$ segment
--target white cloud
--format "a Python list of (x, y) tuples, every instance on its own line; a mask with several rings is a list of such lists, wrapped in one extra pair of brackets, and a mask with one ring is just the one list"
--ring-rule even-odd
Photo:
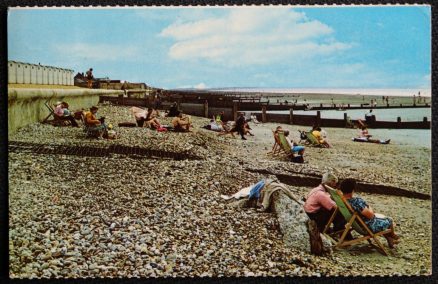
[(56, 53), (72, 60), (90, 61), (94, 62), (99, 61), (133, 61), (140, 53), (139, 47), (131, 46), (127, 46), (123, 44), (116, 45), (114, 44), (100, 44), (78, 43), (71, 44), (59, 44), (54, 47)]
[(196, 85), (193, 87), (196, 89), (206, 89), (207, 87), (208, 86), (204, 83), (200, 83)]
[(243, 8), (230, 10), (225, 16), (197, 20), (175, 22), (162, 30), (160, 36), (172, 38), (175, 42), (170, 48), (168, 54), (173, 60), (191, 60), (204, 59), (212, 62), (230, 66), (273, 63), (287, 60), (292, 62), (317, 56), (327, 56), (351, 48), (350, 44), (338, 42), (332, 37), (333, 29), (325, 24), (315, 20), (309, 20), (303, 13), (299, 13), (290, 9), (270, 8)]

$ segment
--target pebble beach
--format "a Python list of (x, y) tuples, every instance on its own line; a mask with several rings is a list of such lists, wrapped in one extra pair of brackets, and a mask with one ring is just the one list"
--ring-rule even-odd
[[(48, 154), (9, 151), (9, 269), (11, 278), (160, 277), (214, 277), (293, 276), (426, 275), (431, 275), (432, 231), (432, 213), (431, 200), (397, 196), (388, 191), (376, 194), (359, 193), (378, 212), (392, 217), (397, 225), (396, 230), (401, 236), (401, 243), (387, 257), (368, 247), (366, 242), (346, 249), (337, 249), (324, 256), (316, 256), (287, 246), (274, 213), (261, 213), (252, 208), (237, 208), (219, 196), (232, 194), (264, 178), (293, 173), (305, 176), (319, 177), (328, 169), (342, 179), (350, 177), (367, 184), (389, 186), (430, 196), (432, 192), (431, 147), (408, 144), (393, 137), (389, 145), (354, 142), (350, 139), (358, 133), (356, 129), (326, 128), (332, 148), (306, 147), (304, 164), (295, 164), (282, 158), (267, 155), (273, 144), (272, 131), (278, 124), (251, 124), (253, 136), (248, 136), (246, 141), (228, 136), (219, 136), (214, 132), (201, 128), (209, 122), (208, 118), (192, 117), (194, 130), (189, 133), (159, 132), (145, 128), (116, 127), (121, 122), (135, 122), (127, 106), (100, 105), (99, 114), (106, 117), (106, 121), (114, 125), (119, 137), (114, 140), (98, 140), (86, 138), (82, 128), (60, 127), (37, 123), (26, 126), (9, 136), (9, 142), (26, 142), (42, 145), (54, 145), (108, 147), (112, 145), (136, 146), (161, 151), (187, 154), (191, 159), (164, 159), (134, 155), (113, 154), (103, 157)], [(299, 141), (299, 130), (308, 130), (301, 126), (283, 124), (283, 129), (289, 129), (295, 141)], [(304, 197), (311, 188), (290, 185)], [(162, 118), (162, 124), (170, 124), (170, 118)]]

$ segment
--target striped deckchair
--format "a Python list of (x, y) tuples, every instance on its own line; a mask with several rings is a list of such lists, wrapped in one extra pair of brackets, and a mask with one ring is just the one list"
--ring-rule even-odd
[(306, 132), (307, 140), (309, 142), (310, 146), (322, 147), (326, 148), (326, 146), (325, 145), (320, 143), (316, 137), (311, 133), (313, 132)]
[[(355, 244), (366, 240), (369, 244), (374, 246), (387, 256), (388, 254), (382, 244), (377, 237), (391, 232), (391, 229), (384, 230), (384, 231), (373, 233), (360, 216), (351, 206), (348, 202), (343, 195), (341, 191), (336, 190), (326, 185), (325, 186), (331, 197), (336, 203), (337, 207), (335, 211), (332, 215), (325, 228), (323, 234), (331, 240), (332, 240), (337, 248), (343, 247)], [(334, 240), (333, 235), (327, 233), (329, 227), (338, 211), (341, 213), (347, 223), (338, 241)], [(352, 229), (361, 235), (361, 237), (351, 240), (345, 240), (346, 234)], [(372, 243), (370, 239), (374, 240), (377, 246)]]
[(294, 155), (289, 144), (286, 139), (284, 132), (280, 131), (282, 132), (278, 132), (278, 136), (280, 143), (281, 148), (283, 152), (286, 156), (290, 158), (294, 157)]

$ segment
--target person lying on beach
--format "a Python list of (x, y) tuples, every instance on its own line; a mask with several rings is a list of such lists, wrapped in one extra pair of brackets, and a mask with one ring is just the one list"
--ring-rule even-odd
[(233, 121), (228, 121), (227, 123), (223, 123), (223, 132), (222, 130), (219, 134), (218, 132), (218, 136), (221, 136), (229, 134), (234, 138), (236, 137), (232, 131), (230, 130), (233, 130), (235, 126), (235, 122)]
[(98, 107), (94, 106), (90, 107), (90, 111), (85, 113), (85, 124), (88, 129), (99, 139), (103, 139), (103, 136), (107, 130), (107, 126), (105, 124), (102, 119), (97, 119), (97, 115)]
[(190, 132), (191, 121), (190, 116), (182, 116), (184, 115), (180, 112), (179, 112), (176, 117), (172, 120), (172, 124), (175, 132)]
[(390, 139), (384, 140), (375, 139), (371, 139), (372, 135), (370, 134), (369, 133), (366, 127), (367, 126), (361, 126), (358, 137), (356, 138), (352, 138), (353, 141), (360, 142), (365, 142), (383, 144), (388, 144), (390, 143)]
[(365, 223), (370, 229), (374, 233), (375, 233), (389, 229), (392, 231), (387, 234), (383, 235), (387, 240), (389, 248), (393, 248), (395, 244), (399, 243), (399, 236), (396, 235), (394, 230), (395, 224), (391, 218), (384, 216), (380, 214), (374, 213), (373, 209), (359, 196), (353, 197), (354, 192), (356, 187), (356, 180), (351, 178), (347, 178), (340, 183), (340, 189), (343, 193), (343, 195), (354, 210), (359, 213), (359, 214)]
[(289, 148), (290, 146), (292, 152), (302, 156), (304, 154), (305, 148), (304, 146), (301, 146), (295, 143), (289, 138), (289, 134), (290, 134), (289, 130), (285, 130), (284, 133), (285, 138), (289, 145)]
[(209, 124), (204, 127), (205, 128), (209, 130), (215, 131), (218, 132), (223, 132), (224, 130), (224, 129), (221, 123), (216, 122), (214, 119), (212, 119)]

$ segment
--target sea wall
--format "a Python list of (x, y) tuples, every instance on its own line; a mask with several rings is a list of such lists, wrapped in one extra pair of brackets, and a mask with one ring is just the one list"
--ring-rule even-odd
[(80, 89), (50, 89), (16, 88), (8, 88), (8, 129), (9, 133), (13, 133), (19, 128), (35, 122), (42, 121), (50, 114), (49, 110), (45, 105), (46, 101), (48, 104), (53, 106), (58, 101), (64, 101), (68, 102), (70, 106), (69, 109), (72, 111), (89, 108), (89, 107), (98, 103), (100, 95), (106, 95), (123, 93), (123, 91), (115, 90)]

